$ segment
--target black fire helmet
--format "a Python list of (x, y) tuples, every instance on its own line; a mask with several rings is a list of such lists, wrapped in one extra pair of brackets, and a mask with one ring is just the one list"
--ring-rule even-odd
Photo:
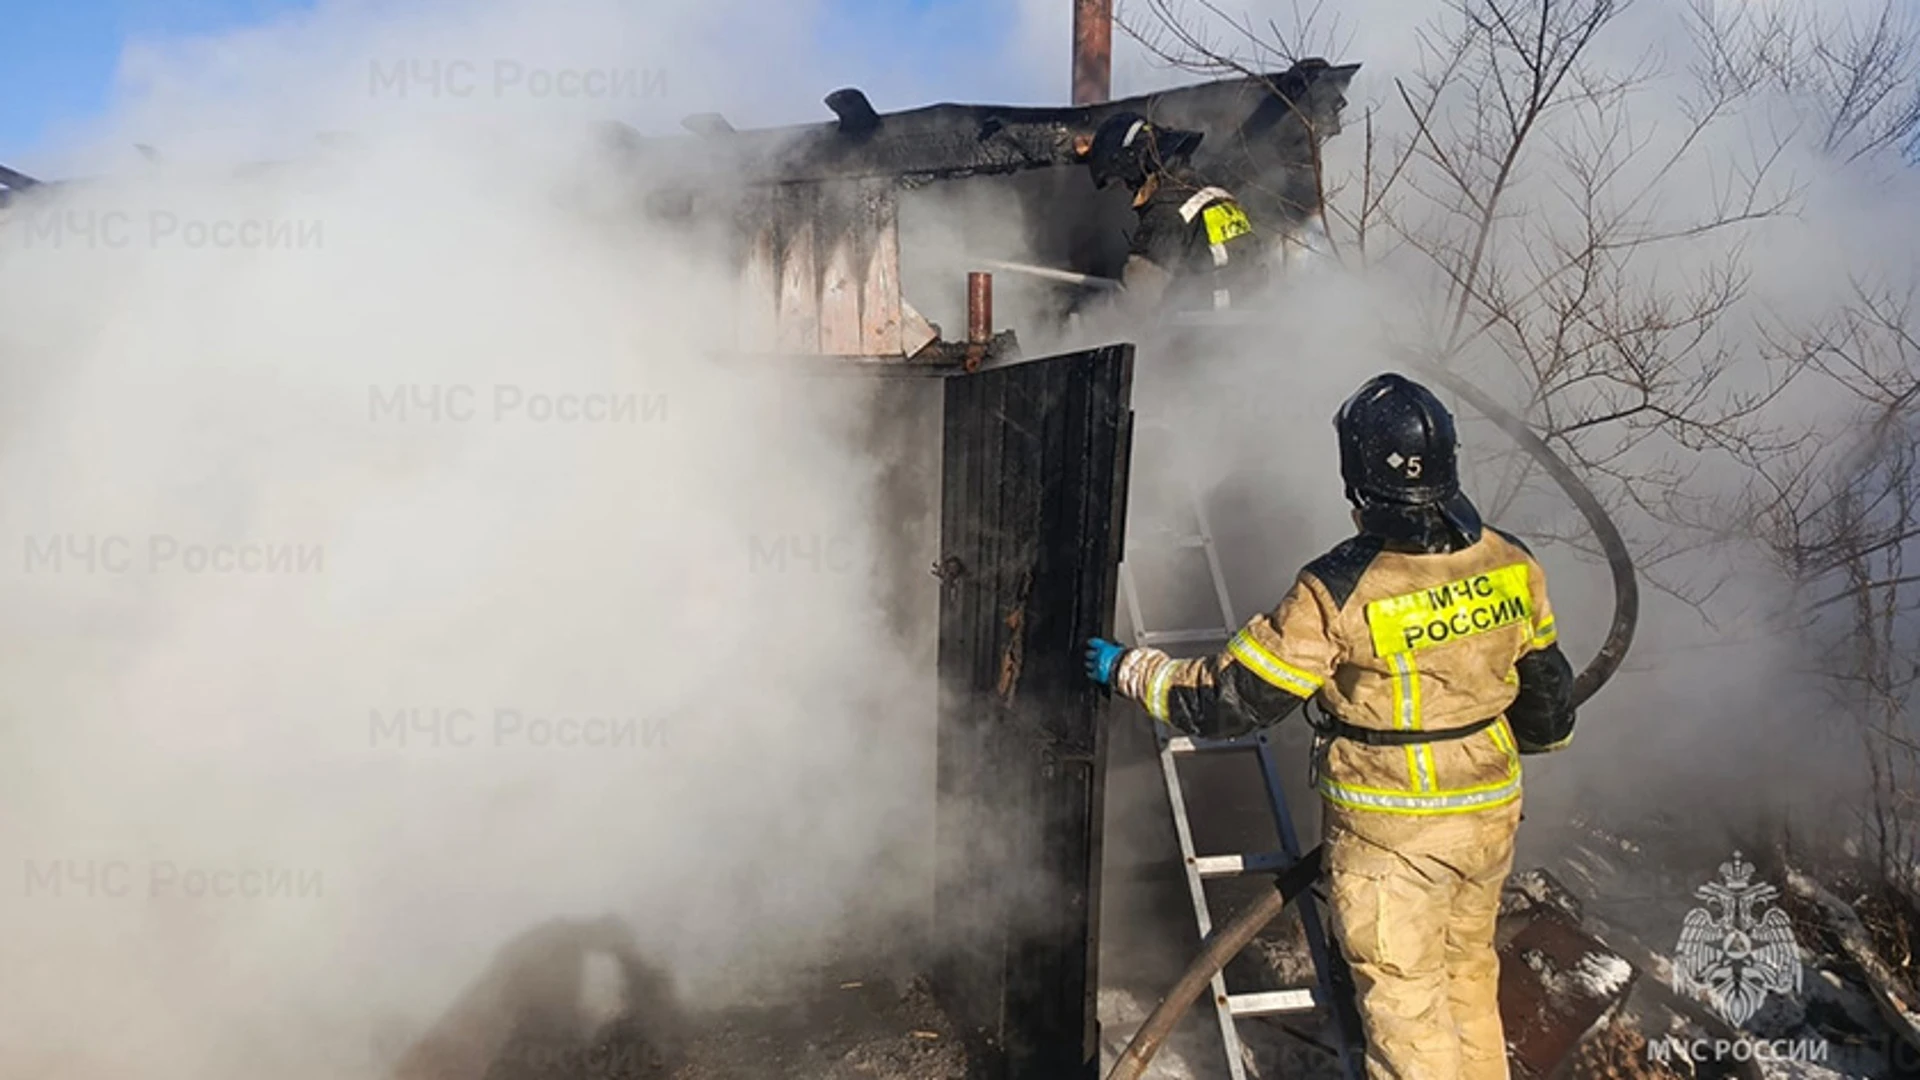
[(1458, 438), (1452, 414), (1426, 387), (1393, 372), (1370, 379), (1342, 405), (1335, 419), (1346, 498), (1359, 510), (1363, 528), (1389, 539), (1433, 551), (1477, 542), (1483, 527), (1478, 511), (1460, 489), (1458, 471)]
[(1151, 173), (1159, 171), (1167, 163), (1184, 159), (1192, 154), (1204, 136), (1201, 132), (1158, 128), (1138, 113), (1120, 112), (1107, 118), (1096, 131), (1087, 155), (1087, 161), (1091, 176), (1097, 187), (1104, 188), (1116, 178), (1131, 188), (1139, 188)]

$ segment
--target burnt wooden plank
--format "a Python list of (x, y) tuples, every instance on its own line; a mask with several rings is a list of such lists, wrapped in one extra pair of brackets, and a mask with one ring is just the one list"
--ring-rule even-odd
[(864, 215), (857, 212), (860, 201), (857, 187), (846, 185), (824, 186), (816, 214), (820, 251), (819, 350), (827, 356), (862, 356), (861, 279)]
[(738, 349), (749, 353), (770, 352), (775, 348), (779, 296), (776, 228), (769, 216), (747, 239), (739, 284), (737, 314)]
[(902, 343), (900, 277), (900, 252), (896, 194), (892, 184), (885, 181), (868, 181), (861, 184), (865, 254), (861, 290), (861, 354), (871, 356), (906, 356)]
[(990, 799), (971, 794), (979, 777), (1000, 774), (990, 757), (987, 725), (948, 722), (950, 712), (971, 709), (991, 647), (992, 582), (981, 570), (994, 562), (989, 531), (997, 511), (996, 488), (986, 480), (997, 472), (1000, 446), (993, 427), (983, 421), (997, 412), (992, 381), (971, 378), (946, 381), (944, 392), (940, 632), (938, 659), (941, 687), (936, 770), (937, 797), (936, 834), (939, 861), (935, 900), (938, 939), (950, 944), (936, 974), (936, 983), (947, 1000), (966, 1003), (955, 1021), (978, 1047), (977, 1058), (989, 1060), (1003, 1021), (999, 973), (993, 957), (1003, 938), (989, 899), (994, 836), (1001, 826)]
[(1098, 1066), (1097, 1012), (1098, 896), (1107, 701), (1080, 670), (1084, 639), (1112, 635), (1126, 486), (1132, 346), (1119, 345), (950, 378), (946, 385), (942, 535), (938, 838), (940, 853), (935, 902), (939, 938), (948, 948), (936, 974), (937, 989), (971, 1042), (978, 1078), (1025, 1080), (1095, 1077)]
[(816, 214), (818, 190), (813, 185), (794, 184), (782, 186), (776, 197), (776, 217), (783, 237), (779, 257), (779, 290), (777, 346), (781, 352), (795, 354), (817, 354), (819, 349), (819, 294), (816, 255)]
[(914, 357), (929, 345), (939, 340), (938, 330), (927, 320), (903, 297), (901, 301), (901, 331), (902, 355)]

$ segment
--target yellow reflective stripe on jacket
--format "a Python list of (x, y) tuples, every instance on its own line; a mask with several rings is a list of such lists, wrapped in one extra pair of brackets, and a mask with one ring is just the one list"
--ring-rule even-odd
[(1164, 660), (1149, 680), (1145, 697), (1142, 704), (1154, 719), (1161, 722), (1169, 722), (1168, 694), (1172, 676), (1176, 665), (1172, 660)]
[(1513, 768), (1508, 778), (1494, 784), (1450, 792), (1429, 794), (1392, 791), (1342, 784), (1322, 776), (1317, 787), (1324, 798), (1336, 804), (1351, 808), (1409, 815), (1432, 815), (1468, 812), (1506, 804), (1518, 798), (1521, 792), (1519, 769)]
[(1518, 759), (1518, 748), (1511, 735), (1507, 721), (1503, 718), (1488, 729), (1496, 745), (1516, 763)]
[(1229, 643), (1228, 651), (1230, 655), (1271, 685), (1300, 697), (1310, 698), (1322, 687), (1324, 680), (1284, 662), (1243, 628)]
[[(1395, 698), (1395, 723), (1397, 730), (1416, 731), (1424, 728), (1421, 716), (1419, 674), (1408, 652), (1394, 655), (1393, 683)], [(1424, 792), (1434, 791), (1436, 787), (1435, 770), (1430, 743), (1416, 743), (1405, 746), (1410, 788)]]
[(1557, 631), (1553, 617), (1550, 615), (1534, 629), (1530, 642), (1530, 647), (1534, 649), (1543, 649), (1557, 642)]

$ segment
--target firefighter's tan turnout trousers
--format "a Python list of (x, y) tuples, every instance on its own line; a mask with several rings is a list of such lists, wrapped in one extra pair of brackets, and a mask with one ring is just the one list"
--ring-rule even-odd
[(1420, 818), (1326, 806), (1323, 833), (1333, 925), (1353, 974), (1368, 1044), (1367, 1071), (1370, 1080), (1507, 1080), (1509, 1075), (1498, 1008), (1498, 962), (1494, 940), (1501, 890), (1512, 865), (1520, 803), (1514, 802), (1488, 811)]

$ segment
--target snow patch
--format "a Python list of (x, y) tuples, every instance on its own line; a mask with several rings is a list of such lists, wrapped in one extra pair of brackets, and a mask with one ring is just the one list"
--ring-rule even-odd
[(1623, 959), (1615, 955), (1590, 952), (1584, 956), (1570, 975), (1570, 979), (1582, 989), (1595, 998), (1609, 997), (1625, 987), (1632, 978), (1633, 968)]
[[(1101, 1072), (1103, 1076), (1110, 1071), (1129, 1042), (1150, 1014), (1150, 1007), (1140, 996), (1125, 990), (1104, 987), (1098, 992), (1097, 1005), (1103, 1036)], [(1172, 1045), (1163, 1045), (1144, 1074), (1145, 1080), (1200, 1080), (1200, 1075), (1186, 1059)]]

